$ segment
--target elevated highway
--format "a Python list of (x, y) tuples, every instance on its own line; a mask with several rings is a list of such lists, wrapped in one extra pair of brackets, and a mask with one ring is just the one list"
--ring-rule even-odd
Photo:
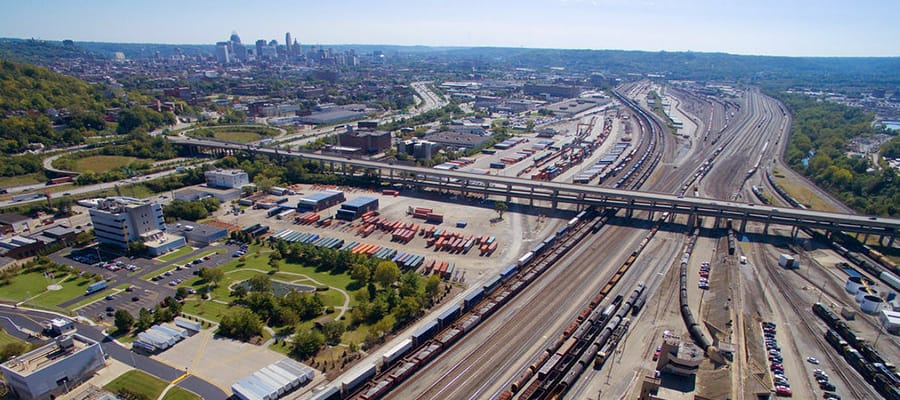
[(446, 171), (409, 166), (392, 165), (379, 162), (335, 156), (290, 151), (182, 137), (170, 137), (173, 143), (189, 146), (199, 153), (218, 154), (230, 154), (244, 152), (263, 154), (276, 157), (297, 158), (317, 162), (327, 167), (336, 174), (375, 174), (383, 182), (449, 191), (502, 197), (509, 201), (514, 198), (530, 201), (548, 201), (555, 207), (560, 203), (587, 206), (625, 208), (629, 214), (635, 210), (689, 215), (689, 225), (696, 224), (696, 217), (711, 217), (720, 220), (730, 219), (739, 224), (742, 231), (747, 221), (801, 228), (821, 229), (827, 232), (838, 231), (863, 233), (887, 238), (892, 246), (893, 238), (900, 229), (900, 219), (755, 205), (714, 199), (681, 197), (659, 193), (641, 192), (556, 182), (535, 181), (511, 177), (484, 175), (455, 171)]

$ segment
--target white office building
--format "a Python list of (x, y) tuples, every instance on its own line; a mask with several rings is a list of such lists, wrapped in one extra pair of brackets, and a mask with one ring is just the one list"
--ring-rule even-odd
[(101, 243), (126, 249), (131, 242), (143, 242), (151, 255), (156, 256), (181, 247), (185, 245), (185, 238), (178, 236), (167, 235), (161, 204), (122, 198), (107, 198), (100, 202), (97, 208), (90, 209), (89, 212), (97, 240)]
[(207, 186), (217, 188), (231, 189), (235, 188), (239, 189), (250, 184), (248, 174), (242, 170), (238, 169), (217, 169), (204, 172), (207, 182)]

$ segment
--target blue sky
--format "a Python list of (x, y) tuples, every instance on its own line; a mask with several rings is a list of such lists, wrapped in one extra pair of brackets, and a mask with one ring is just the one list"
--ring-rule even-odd
[(208, 44), (227, 39), (235, 30), (246, 44), (261, 38), (283, 42), (286, 31), (303, 44), (381, 44), (459, 46), (485, 46), (721, 52), (747, 54), (805, 56), (900, 56), (900, 24), (895, 23), (900, 11), (900, 0), (793, 0), (459, 0), (267, 0), (257, 1), (157, 0), (149, 1), (57, 0), (0, 0), (0, 37), (9, 37), (83, 41)]

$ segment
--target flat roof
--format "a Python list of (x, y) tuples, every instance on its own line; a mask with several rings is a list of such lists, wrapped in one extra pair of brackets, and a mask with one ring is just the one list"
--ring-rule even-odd
[(314, 193), (307, 195), (301, 198), (301, 200), (309, 200), (318, 201), (330, 198), (334, 196), (338, 196), (343, 194), (343, 191), (331, 190), (327, 190), (322, 192)]
[[(27, 376), (50, 366), (72, 355), (97, 344), (97, 342), (83, 336), (74, 333), (73, 335), (61, 336), (45, 345), (39, 348), (12, 359), (2, 364), (3, 368), (16, 373), (22, 376)], [(72, 346), (67, 348), (60, 346), (59, 342), (71, 338)]]
[(0, 216), (0, 224), (9, 225), (29, 220), (29, 218), (19, 214), (15, 213), (2, 213)]
[(362, 196), (364, 197), (358, 197), (354, 199), (348, 201), (344, 203), (345, 205), (350, 206), (361, 206), (377, 200), (377, 199), (378, 198)]

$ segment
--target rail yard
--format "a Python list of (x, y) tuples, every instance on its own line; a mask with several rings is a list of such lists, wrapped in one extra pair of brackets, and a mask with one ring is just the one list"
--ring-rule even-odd
[[(537, 215), (552, 215), (519, 244), (503, 251), (498, 259), (476, 261), (482, 279), (466, 281), (464, 292), (370, 355), (318, 393), (316, 398), (526, 399), (567, 398), (646, 398), (652, 393), (660, 398), (745, 398), (770, 395), (820, 398), (825, 387), (850, 398), (897, 398), (893, 362), (899, 355), (896, 337), (882, 333), (877, 317), (861, 312), (845, 326), (855, 328), (852, 339), (880, 358), (856, 358), (855, 345), (828, 338), (835, 325), (812, 314), (814, 303), (834, 314), (860, 308), (844, 284), (855, 273), (890, 291), (879, 275), (897, 273), (865, 253), (826, 243), (822, 232), (707, 217), (692, 221), (685, 215), (593, 208), (558, 212), (546, 201), (511, 207), (507, 220), (527, 221)], [(554, 127), (566, 139), (548, 152), (521, 151), (523, 147), (543, 150), (548, 144), (535, 136), (480, 158), (460, 169), (479, 171), (499, 162), (514, 166), (486, 173), (584, 184), (767, 205), (756, 192), (778, 193), (766, 177), (776, 167), (792, 121), (782, 105), (751, 87), (720, 98), (685, 89), (642, 81), (620, 87), (612, 104), (579, 115)], [(666, 98), (677, 99), (678, 115), (691, 120), (675, 135), (658, 116), (646, 111), (648, 92), (667, 91)], [(801, 268), (789, 270), (778, 265), (779, 254), (793, 254)], [(775, 195), (764, 198), (790, 208), (792, 199)], [(517, 242), (522, 222), (511, 222), (518, 227), (504, 241)], [(459, 198), (472, 193), (442, 193)], [(429, 189), (414, 196), (429, 197)], [(816, 377), (826, 374), (826, 384)]]

